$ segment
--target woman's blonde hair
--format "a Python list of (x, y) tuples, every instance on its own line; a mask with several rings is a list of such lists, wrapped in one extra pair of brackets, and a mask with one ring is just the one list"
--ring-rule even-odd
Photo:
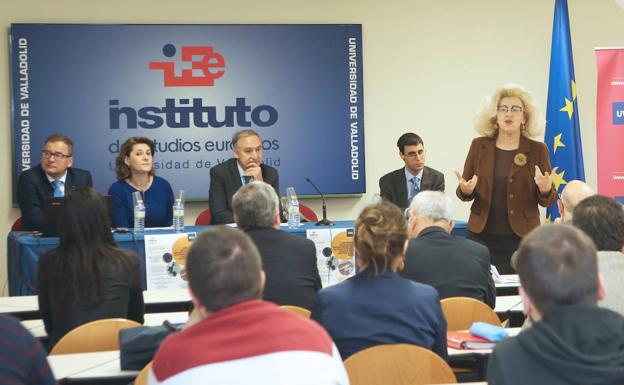
[(390, 202), (382, 202), (368, 206), (361, 212), (355, 224), (355, 234), (354, 241), (358, 256), (364, 263), (367, 268), (372, 266), (375, 272), (378, 273), (391, 268), (392, 262), (398, 255), (402, 255), (407, 237), (407, 229), (404, 218), (400, 209), (395, 205)]
[(522, 102), (525, 122), (521, 129), (521, 134), (527, 138), (531, 138), (541, 134), (545, 124), (544, 120), (540, 117), (532, 96), (529, 91), (518, 85), (513, 84), (509, 84), (498, 88), (492, 98), (488, 100), (486, 104), (479, 113), (475, 120), (475, 130), (483, 136), (491, 137), (496, 135), (498, 131), (497, 118), (497, 109), (501, 99), (507, 97), (518, 97)]

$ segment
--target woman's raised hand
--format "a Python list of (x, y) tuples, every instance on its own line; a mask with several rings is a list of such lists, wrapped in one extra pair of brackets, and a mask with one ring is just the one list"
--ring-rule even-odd
[(462, 176), (460, 172), (456, 170), (455, 172), (454, 170), (455, 175), (457, 176), (460, 189), (464, 195), (472, 195), (477, 183), (478, 177), (475, 173), (470, 180), (466, 181)]

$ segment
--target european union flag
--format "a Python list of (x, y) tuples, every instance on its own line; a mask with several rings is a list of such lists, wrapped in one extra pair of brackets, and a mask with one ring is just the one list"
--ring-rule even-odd
[[(552, 167), (559, 166), (554, 178), (556, 188), (559, 194), (568, 180), (585, 180), (578, 112), (578, 107), (568, 13), (567, 0), (556, 0), (553, 26), (547, 108), (545, 142), (549, 149)], [(550, 222), (559, 216), (558, 208), (555, 204), (547, 209), (547, 221)]]

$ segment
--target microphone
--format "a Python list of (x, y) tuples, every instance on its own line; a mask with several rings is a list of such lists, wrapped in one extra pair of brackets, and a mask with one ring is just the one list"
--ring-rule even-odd
[(312, 187), (318, 192), (322, 199), (322, 201), (323, 219), (319, 221), (314, 225), (319, 226), (333, 226), (334, 224), (335, 223), (327, 219), (327, 213), (326, 202), (325, 198), (323, 194), (318, 188), (311, 180), (308, 176), (304, 179), (313, 186)]

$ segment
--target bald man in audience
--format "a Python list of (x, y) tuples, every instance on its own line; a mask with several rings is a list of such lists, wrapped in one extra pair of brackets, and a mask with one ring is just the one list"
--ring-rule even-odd
[(560, 217), (555, 220), (555, 223), (571, 223), (573, 216), (573, 210), (580, 201), (595, 194), (594, 190), (584, 182), (579, 180), (571, 180), (566, 185), (561, 193), (561, 197), (557, 202), (558, 210), (559, 208)]
[(606, 290), (606, 297), (598, 304), (618, 312), (624, 315), (624, 256), (622, 252), (624, 248), (624, 210), (621, 204), (611, 197), (595, 195), (581, 201), (575, 208), (572, 224), (585, 232), (593, 241), (598, 251), (597, 255), (599, 270), (603, 276)]
[(523, 331), (516, 337), (509, 338), (498, 343), (489, 359), (486, 379), (489, 385), (544, 384), (552, 385), (567, 384), (624, 384), (624, 317), (614, 311), (597, 306), (597, 302), (605, 296), (604, 286), (599, 276), (596, 249), (591, 239), (580, 230), (571, 226), (550, 224), (538, 227), (526, 236), (520, 244), (517, 265), (521, 285), (519, 289), (525, 314), (533, 320), (533, 326)]
[[(554, 223), (559, 224), (572, 224), (573, 212), (578, 203), (584, 199), (595, 194), (594, 190), (584, 182), (579, 180), (571, 180), (566, 185), (562, 191), (560, 198), (557, 200), (557, 204), (560, 215), (561, 216), (555, 219)], [(518, 251), (515, 251), (511, 257), (510, 264), (517, 272), (516, 265), (517, 255)]]

